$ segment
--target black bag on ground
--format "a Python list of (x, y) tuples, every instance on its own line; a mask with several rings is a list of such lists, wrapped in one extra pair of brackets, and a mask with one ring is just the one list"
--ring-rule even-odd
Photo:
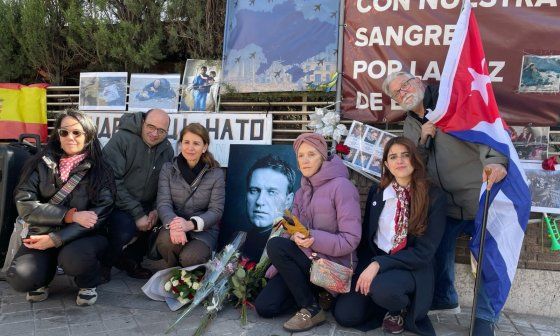
[[(14, 228), (14, 224), (18, 215), (13, 196), (15, 187), (19, 181), (19, 179), (23, 165), (31, 156), (37, 153), (40, 146), (40, 139), (39, 135), (31, 134), (21, 134), (18, 142), (4, 143), (0, 143), (0, 265), (2, 265), (6, 255), (10, 238)], [(35, 144), (29, 143), (26, 139), (34, 139)]]

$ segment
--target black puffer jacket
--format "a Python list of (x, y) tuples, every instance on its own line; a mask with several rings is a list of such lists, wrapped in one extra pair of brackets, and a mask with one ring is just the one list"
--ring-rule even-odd
[[(90, 200), (88, 195), (89, 173), (85, 176), (70, 194), (57, 206), (48, 202), (65, 183), (59, 177), (57, 165), (53, 164), (48, 165), (44, 160), (40, 160), (37, 166), (26, 180), (19, 185), (15, 192), (15, 200), (18, 213), (30, 226), (28, 235), (39, 235), (52, 233), (51, 237), (57, 247), (84, 236), (97, 232), (104, 224), (106, 219), (113, 209), (114, 199), (109, 186), (105, 186), (100, 192), (97, 200)], [(97, 214), (98, 220), (95, 226), (89, 229), (84, 227), (77, 223), (63, 224), (65, 215), (70, 208), (75, 208), (79, 211), (92, 211)], [(70, 176), (77, 172), (89, 169), (92, 162), (86, 158), (75, 168), (71, 171)], [(49, 154), (43, 155), (54, 163), (55, 161)]]
[(173, 159), (174, 153), (170, 142), (167, 138), (157, 145), (151, 148), (142, 140), (142, 126), (144, 113), (139, 112), (135, 113), (126, 113), (120, 118), (119, 131), (113, 135), (103, 149), (103, 157), (107, 164), (112, 167), (114, 174), (117, 191), (116, 206), (119, 210), (126, 211), (136, 220), (147, 214), (143, 208), (155, 209), (159, 174), (164, 163), (169, 162)]

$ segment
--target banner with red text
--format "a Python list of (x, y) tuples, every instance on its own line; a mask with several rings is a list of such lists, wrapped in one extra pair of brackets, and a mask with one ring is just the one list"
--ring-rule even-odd
[[(347, 0), (345, 4), (345, 23), (343, 57), (342, 108), (344, 117), (365, 122), (392, 122), (404, 119), (404, 112), (389, 97), (382, 93), (382, 82), (388, 73), (401, 70), (409, 71), (426, 82), (439, 82), (444, 62), (461, 8), (462, 0), (387, 0), (383, 1), (361, 0)], [(560, 35), (560, 8), (557, 0), (472, 0), (472, 6), (479, 23), (481, 37), (485, 47), (489, 71), (500, 113), (510, 125), (555, 125), (559, 122), (560, 108), (560, 45), (557, 40)]]

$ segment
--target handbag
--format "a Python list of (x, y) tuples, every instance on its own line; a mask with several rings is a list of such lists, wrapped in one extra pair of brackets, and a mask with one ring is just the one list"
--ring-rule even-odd
[[(348, 293), (351, 288), (351, 281), (353, 273), (352, 267), (350, 268), (324, 258), (317, 258), (317, 253), (312, 253), (312, 262), (310, 274), (310, 279), (311, 283), (331, 291), (338, 293)], [(351, 255), (351, 265), (352, 263), (352, 253)]]
[[(0, 272), (5, 274), (10, 266), (15, 256), (22, 244), (23, 239), (27, 238), (29, 231), (29, 224), (22, 218), (18, 216), (14, 224), (14, 228), (10, 238), (8, 248), (3, 266)], [(80, 171), (69, 178), (62, 188), (58, 190), (55, 194), (49, 201), (50, 204), (56, 205), (61, 203), (74, 189), (79, 183), (88, 171)], [(49, 159), (45, 157), (42, 159)]]

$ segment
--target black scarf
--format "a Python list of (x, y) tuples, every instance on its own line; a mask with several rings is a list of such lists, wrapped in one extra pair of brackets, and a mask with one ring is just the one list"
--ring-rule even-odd
[(186, 181), (190, 186), (205, 166), (205, 163), (201, 160), (191, 169), (189, 166), (187, 161), (181, 153), (177, 157), (177, 161), (178, 167), (185, 181)]

